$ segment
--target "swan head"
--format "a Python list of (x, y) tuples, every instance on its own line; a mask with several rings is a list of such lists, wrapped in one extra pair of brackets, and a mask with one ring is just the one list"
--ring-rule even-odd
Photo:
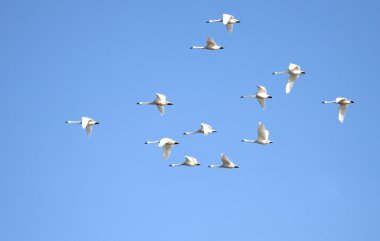
[(268, 96), (268, 98), (272, 98), (272, 96)]
[(240, 20), (236, 20), (236, 23), (241, 23), (241, 21)]
[(200, 166), (202, 164), (198, 163), (197, 162), (196, 166)]
[(175, 145), (179, 144), (179, 142), (174, 142)]
[(350, 101), (350, 103), (354, 103), (354, 101)]
[(97, 125), (95, 124), (100, 124), (100, 122), (96, 122), (93, 124)]
[(303, 75), (307, 73), (305, 71), (302, 71), (299, 73)]
[(173, 105), (173, 103), (171, 102), (167, 102), (167, 105)]

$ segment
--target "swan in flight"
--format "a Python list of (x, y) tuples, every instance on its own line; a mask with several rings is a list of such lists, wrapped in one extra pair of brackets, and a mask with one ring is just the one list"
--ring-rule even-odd
[(136, 104), (141, 105), (156, 105), (158, 109), (160, 112), (161, 116), (163, 116), (165, 111), (164, 106), (168, 105), (172, 105), (174, 104), (168, 101), (167, 102), (167, 97), (165, 95), (158, 93), (156, 93), (156, 99), (152, 102), (139, 102)]
[(72, 124), (81, 124), (83, 129), (86, 129), (87, 135), (90, 136), (91, 136), (92, 132), (92, 126), (100, 123), (92, 119), (87, 117), (82, 117), (82, 120), (80, 121), (69, 121), (71, 120), (65, 121), (65, 123)]
[(234, 18), (234, 16), (227, 14), (223, 14), (223, 18), (221, 19), (213, 20), (209, 20), (205, 23), (222, 22), (226, 27), (228, 32), (232, 32), (233, 30), (233, 24), (238, 23), (240, 23), (240, 20)]
[(196, 158), (188, 156), (185, 156), (185, 162), (184, 162), (180, 164), (170, 164), (169, 166), (173, 167), (176, 166), (188, 166), (190, 167), (199, 166), (200, 164), (197, 160)]
[(232, 162), (225, 154), (221, 154), (221, 158), (222, 164), (220, 165), (210, 165), (207, 167), (214, 168), (240, 168)]
[(260, 122), (259, 123), (258, 132), (258, 136), (257, 140), (253, 140), (243, 139), (242, 142), (246, 142), (262, 144), (265, 145), (265, 144), (269, 144), (273, 143), (272, 141), (268, 140), (269, 136), (269, 131), (265, 129), (265, 125)]
[(201, 128), (199, 130), (192, 132), (187, 132), (183, 133), (183, 135), (187, 135), (199, 133), (203, 133), (206, 136), (211, 133), (214, 133), (218, 131), (214, 130), (213, 130), (211, 126), (207, 124), (203, 123), (201, 123)]
[(341, 97), (337, 97), (335, 101), (324, 101), (321, 103), (326, 104), (330, 104), (332, 103), (341, 105), (339, 107), (339, 114), (338, 118), (341, 124), (342, 123), (343, 123), (345, 116), (346, 111), (349, 104), (354, 103), (354, 101), (352, 101), (346, 98)]
[(218, 46), (214, 40), (212, 38), (208, 37), (206, 43), (207, 41), (207, 45), (203, 47), (195, 46), (193, 46), (189, 49), (203, 49), (212, 50), (216, 50), (225, 49), (221, 46)]
[(257, 99), (259, 103), (263, 109), (264, 111), (266, 107), (265, 99), (271, 98), (273, 97), (267, 94), (267, 89), (263, 86), (258, 85), (257, 87), (258, 89), (257, 94), (255, 95), (242, 96), (239, 98), (257, 98)]
[(290, 74), (290, 75), (287, 82), (286, 89), (286, 94), (289, 94), (292, 89), (294, 85), (296, 80), (298, 79), (300, 75), (304, 75), (306, 71), (302, 71), (299, 65), (293, 64), (291, 63), (287, 71), (277, 72), (273, 72), (273, 75), (284, 74)]
[(168, 159), (170, 155), (172, 149), (174, 145), (179, 144), (179, 143), (169, 138), (163, 138), (158, 141), (147, 141), (143, 144), (154, 144), (158, 143), (158, 147), (163, 147), (163, 155), (164, 159)]

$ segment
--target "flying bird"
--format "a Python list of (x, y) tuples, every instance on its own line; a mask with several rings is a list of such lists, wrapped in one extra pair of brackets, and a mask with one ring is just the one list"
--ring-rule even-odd
[(83, 129), (86, 129), (87, 135), (90, 136), (91, 136), (92, 132), (92, 126), (100, 123), (92, 119), (87, 117), (82, 117), (82, 120), (80, 121), (71, 121), (69, 120), (64, 123), (73, 124), (81, 124)]
[(189, 49), (203, 49), (212, 50), (216, 50), (225, 49), (221, 46), (218, 46), (214, 40), (212, 38), (208, 37), (206, 41), (207, 43), (207, 45), (203, 47), (195, 46), (193, 46)]
[(286, 94), (289, 94), (292, 89), (294, 85), (296, 80), (298, 79), (300, 75), (304, 75), (306, 71), (302, 71), (299, 65), (293, 64), (291, 63), (287, 71), (277, 72), (273, 72), (273, 75), (284, 74), (290, 74), (290, 75), (287, 82), (286, 89)]
[(258, 132), (258, 136), (257, 140), (253, 140), (243, 139), (242, 142), (248, 142), (253, 143), (262, 144), (264, 145), (273, 143), (272, 141), (268, 140), (269, 136), (269, 132), (261, 122), (259, 122)]
[(226, 27), (228, 32), (232, 32), (233, 30), (233, 24), (238, 23), (240, 23), (240, 20), (234, 18), (234, 16), (227, 14), (223, 14), (223, 18), (221, 19), (213, 20), (209, 20), (205, 23), (222, 22)]
[(341, 97), (337, 97), (335, 101), (324, 101), (321, 103), (326, 104), (330, 104), (332, 103), (341, 105), (339, 107), (339, 113), (338, 118), (341, 124), (342, 123), (343, 123), (345, 116), (346, 111), (349, 104), (354, 103), (354, 101), (352, 101), (346, 98)]
[(225, 154), (221, 154), (221, 158), (222, 164), (220, 165), (210, 165), (207, 167), (214, 168), (240, 168), (232, 162)]
[(257, 99), (259, 103), (263, 109), (264, 111), (266, 107), (265, 99), (271, 98), (273, 97), (267, 94), (267, 89), (263, 86), (257, 85), (258, 90), (256, 94), (256, 95), (241, 96), (240, 98), (257, 98)]
[(170, 164), (169, 166), (173, 167), (176, 166), (188, 166), (190, 167), (199, 166), (200, 164), (197, 160), (196, 158), (188, 156), (185, 156), (185, 162), (184, 162), (180, 164)]
[(165, 95), (158, 93), (156, 93), (156, 99), (152, 102), (139, 102), (136, 104), (141, 105), (156, 105), (158, 109), (160, 112), (161, 116), (163, 116), (165, 111), (165, 110), (164, 106), (168, 105), (172, 105), (174, 104), (168, 101), (167, 102), (167, 97)]
[(207, 124), (203, 123), (201, 123), (201, 128), (199, 130), (192, 132), (186, 132), (182, 134), (184, 135), (188, 135), (192, 134), (201, 133), (205, 135), (206, 136), (211, 133), (214, 133), (218, 131), (214, 130), (213, 130), (211, 126)]
[(143, 144), (154, 144), (158, 143), (158, 147), (162, 147), (163, 149), (163, 155), (164, 159), (168, 159), (170, 155), (172, 149), (174, 145), (179, 144), (179, 143), (169, 138), (163, 138), (157, 141), (147, 141)]

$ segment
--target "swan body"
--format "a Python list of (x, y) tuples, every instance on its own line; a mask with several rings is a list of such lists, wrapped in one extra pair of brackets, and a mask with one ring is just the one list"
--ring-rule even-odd
[(81, 124), (83, 129), (86, 129), (86, 132), (88, 136), (91, 136), (92, 132), (92, 126), (100, 123), (92, 119), (87, 117), (82, 117), (82, 120), (80, 121), (71, 121), (69, 120), (64, 123), (73, 124)]
[(267, 94), (267, 89), (263, 86), (257, 85), (258, 90), (256, 94), (256, 95), (241, 96), (240, 98), (257, 98), (257, 99), (259, 103), (263, 109), (264, 111), (266, 107), (265, 99), (271, 98), (273, 97)]
[(227, 14), (223, 14), (223, 18), (221, 19), (213, 20), (209, 20), (205, 23), (222, 22), (226, 27), (228, 32), (232, 32), (233, 30), (233, 24), (238, 23), (240, 23), (240, 20), (234, 18), (234, 16)]
[(339, 111), (338, 118), (341, 124), (342, 123), (343, 123), (345, 116), (346, 111), (349, 104), (354, 103), (354, 101), (352, 101), (346, 98), (341, 97), (337, 97), (335, 101), (324, 101), (321, 103), (326, 104), (339, 104)]
[(160, 112), (161, 116), (163, 116), (165, 111), (165, 110), (164, 106), (169, 105), (173, 105), (173, 103), (168, 101), (167, 102), (167, 97), (165, 95), (158, 93), (156, 93), (156, 99), (154, 101), (150, 102), (139, 102), (136, 104), (141, 105), (156, 105), (158, 109)]
[(210, 165), (207, 167), (214, 168), (240, 168), (232, 162), (225, 154), (221, 154), (221, 158), (222, 164), (220, 165)]
[(196, 158), (188, 156), (185, 156), (185, 162), (184, 162), (180, 164), (170, 164), (169, 166), (173, 167), (176, 166), (188, 166), (190, 167), (199, 166), (200, 164), (197, 160)]
[(147, 141), (143, 144), (158, 144), (158, 147), (162, 147), (163, 149), (163, 155), (164, 159), (168, 159), (170, 155), (172, 149), (174, 145), (179, 144), (179, 143), (169, 138), (163, 138), (157, 141)]
[(213, 50), (217, 50), (224, 49), (222, 46), (218, 46), (214, 40), (212, 38), (208, 37), (206, 41), (207, 43), (207, 45), (202, 47), (198, 46), (192, 46), (191, 49), (200, 49)]
[(304, 75), (306, 71), (302, 71), (299, 65), (293, 64), (291, 63), (289, 66), (287, 71), (277, 72), (273, 72), (273, 75), (284, 74), (290, 74), (290, 75), (287, 82), (286, 89), (286, 94), (289, 94), (292, 89), (294, 85), (296, 80), (298, 79), (300, 75)]
[(205, 135), (206, 136), (211, 133), (214, 133), (218, 131), (214, 130), (213, 130), (211, 126), (207, 124), (203, 123), (201, 123), (201, 128), (199, 130), (192, 132), (186, 132), (182, 134), (187, 135), (199, 133), (201, 133)]
[(269, 136), (269, 132), (261, 122), (259, 122), (258, 132), (258, 136), (257, 140), (255, 140), (243, 139), (242, 142), (244, 142), (255, 143), (264, 145), (273, 143), (272, 141), (268, 140)]

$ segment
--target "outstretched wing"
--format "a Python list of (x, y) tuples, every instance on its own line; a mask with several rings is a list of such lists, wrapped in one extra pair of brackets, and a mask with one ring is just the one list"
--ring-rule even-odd
[(211, 47), (209, 48), (216, 46), (217, 45), (214, 40), (210, 37), (208, 37), (206, 41), (207, 43), (207, 47)]
[(226, 25), (227, 31), (231, 33), (233, 30), (233, 24), (228, 24)]
[(233, 16), (228, 14), (223, 14), (223, 23), (224, 25), (228, 24), (229, 21), (232, 17), (233, 19)]
[(257, 99), (262, 108), (265, 109), (266, 108), (266, 104), (264, 99), (258, 98)]
[(340, 104), (339, 111), (339, 120), (342, 124), (343, 123), (345, 116), (346, 111), (348, 106), (347, 104)]
[(86, 131), (88, 136), (91, 136), (92, 132), (92, 125), (87, 125), (86, 127)]
[(225, 155), (223, 154), (221, 155), (221, 159), (223, 163), (223, 164), (228, 166), (229, 165), (233, 165), (232, 161)]
[(82, 123), (82, 128), (85, 129), (88, 125), (89, 121), (93, 119), (86, 117), (82, 117), (82, 121), (81, 125)]
[(259, 141), (260, 139), (262, 140), (266, 140), (266, 131), (265, 127), (263, 123), (259, 122), (258, 133), (258, 137)]
[(290, 93), (290, 92), (292, 89), (295, 83), (295, 82), (299, 77), (299, 75), (291, 74), (288, 79), (286, 87), (286, 94)]
[(162, 117), (164, 114), (165, 110), (164, 106), (158, 105), (157, 106), (157, 107), (160, 112)]
[(171, 144), (165, 144), (163, 148), (163, 155), (164, 159), (168, 159), (170, 155), (171, 151), (171, 150), (173, 147), (173, 145)]
[(156, 95), (156, 102), (165, 102), (166, 100), (166, 96), (162, 94), (158, 93), (154, 94)]

